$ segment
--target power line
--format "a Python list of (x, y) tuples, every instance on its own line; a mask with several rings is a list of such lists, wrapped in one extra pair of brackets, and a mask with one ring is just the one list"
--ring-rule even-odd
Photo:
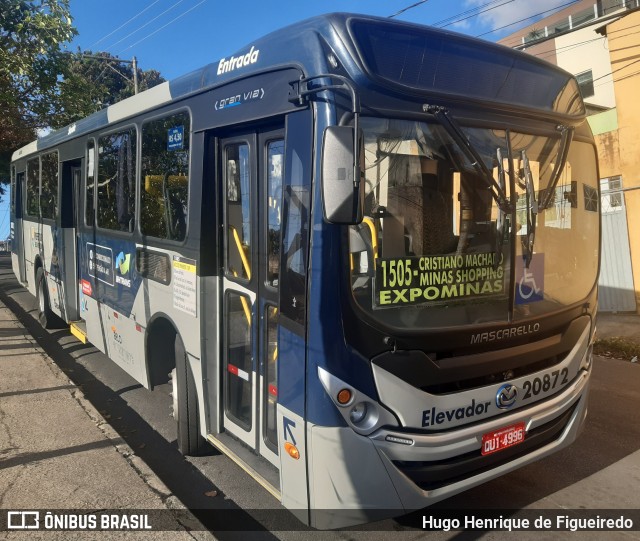
[(154, 5), (161, 0), (154, 0), (151, 4), (146, 7), (130, 18), (114, 30), (108, 34), (101, 38), (93, 44), (91, 45), (91, 49), (101, 42), (115, 33), (144, 13)]
[[(604, 36), (570, 44), (563, 47), (550, 49), (545, 51), (539, 52), (533, 55), (542, 59), (548, 58), (576, 48), (582, 46), (598, 41), (607, 39)], [(635, 24), (607, 32), (607, 37), (609, 42), (624, 38), (637, 33), (634, 31), (622, 35), (618, 35), (611, 37), (613, 34), (617, 34), (621, 32), (626, 32), (639, 26), (640, 24)], [(639, 62), (640, 59), (638, 59), (598, 77), (592, 80), (593, 83), (606, 78)], [(619, 81), (638, 75), (640, 71), (623, 76), (616, 80)], [(608, 83), (603, 83), (594, 86), (601, 86)]]
[(120, 43), (138, 32), (162, 16), (175, 8), (185, 0), (179, 0), (177, 2), (153, 18), (131, 32), (125, 36), (108, 47), (107, 49), (111, 49)]
[[(484, 4), (444, 19), (433, 24), (433, 26), (444, 28), (463, 21), (469, 19), (507, 4), (511, 3), (516, 0), (506, 0), (496, 6), (492, 5), (502, 1), (503, 0), (494, 0)], [(488, 6), (493, 6), (486, 9), (481, 9)], [(464, 15), (468, 15), (465, 17), (460, 17)]]
[(393, 14), (388, 16), (388, 18), (392, 18), (397, 16), (411, 9), (423, 4), (427, 2), (429, 0), (420, 0), (420, 1), (413, 4), (404, 8)]
[(567, 51), (572, 50), (578, 47), (590, 44), (595, 42), (604, 40), (604, 36), (580, 42), (578, 42), (568, 45), (562, 47), (554, 48), (544, 51), (539, 52), (534, 54), (528, 53), (532, 55), (543, 59), (549, 58)]
[(152, 32), (143, 38), (134, 43), (128, 47), (122, 50), (119, 54), (121, 54), (125, 51), (132, 48), (165, 28), (171, 24), (184, 16), (198, 7), (202, 4), (208, 0), (201, 0), (200, 2), (184, 12), (179, 15), (167, 23), (156, 30)]
[[(481, 5), (453, 15), (440, 21), (433, 23), (432, 26), (446, 27), (462, 21), (503, 5), (513, 2), (514, 0), (493, 0)], [(419, 6), (427, 2), (429, 0), (422, 0), (406, 7), (393, 14), (388, 16), (388, 18), (393, 18), (409, 10)], [(481, 9), (483, 8), (501, 2), (503, 2), (497, 6), (483, 10)], [(467, 17), (456, 19), (464, 15), (468, 15)]]
[(637, 71), (619, 78), (615, 81), (617, 82), (633, 77), (640, 75), (640, 71)]
[[(498, 8), (510, 3), (515, 0), (493, 0), (484, 4), (449, 17), (433, 24), (435, 26), (445, 27), (468, 19)], [(571, 0), (570, 2), (564, 3), (559, 5), (514, 22), (478, 35), (475, 37), (481, 37), (514, 25), (519, 23), (562, 8), (579, 2), (581, 0)], [(388, 17), (390, 18), (395, 17), (409, 10), (424, 4), (427, 0), (422, 0), (404, 8)], [(498, 5), (493, 5), (501, 1)], [(465, 18), (460, 16), (466, 15)]]
[(573, 0), (568, 2), (530, 16), (511, 23), (491, 30), (475, 36), (476, 37), (481, 37), (485, 35), (490, 34), (503, 29), (514, 25), (537, 17), (546, 13), (552, 12), (564, 7), (574, 4), (581, 0)]
[(612, 34), (616, 34), (620, 32), (629, 30), (636, 27), (640, 26), (640, 23), (616, 30), (607, 32), (607, 36), (602, 36), (600, 37), (573, 43), (559, 48), (553, 48), (533, 54), (528, 53), (543, 59), (551, 57), (555, 54), (561, 53), (574, 48), (598, 41), (602, 41), (608, 38), (608, 42), (610, 42), (636, 34), (636, 32), (632, 32), (624, 35), (611, 37)]
[[(604, 14), (600, 17), (595, 18), (584, 22), (596, 23), (613, 18), (619, 15), (619, 13), (607, 14), (609, 15)], [(554, 39), (554, 34), (548, 36), (542, 37), (526, 44), (526, 46), (532, 46), (537, 44), (549, 40)], [(615, 9), (627, 6), (626, 5), (626, 0), (622, 0), (622, 2), (615, 4), (611, 5), (608, 9)], [(519, 40), (522, 36), (510, 36), (510, 39)], [(577, 29), (568, 29), (567, 28), (568, 32), (562, 32), (563, 35)], [(580, 24), (580, 28), (590, 25), (584, 25)], [(518, 46), (522, 45), (520, 42), (516, 45)], [(515, 45), (512, 47), (517, 47)]]
[[(593, 79), (593, 83), (604, 78), (612, 75), (622, 70), (627, 68), (632, 65), (636, 64), (640, 62), (640, 59), (634, 61), (627, 64), (626, 65), (611, 71), (610, 73), (603, 75), (597, 78)], [(621, 80), (627, 77), (625, 76), (624, 78), (618, 79)]]

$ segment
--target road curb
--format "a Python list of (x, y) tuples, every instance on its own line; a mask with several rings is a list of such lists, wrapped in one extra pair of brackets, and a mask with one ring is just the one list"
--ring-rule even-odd
[[(75, 383), (44, 349), (39, 342), (38, 336), (33, 334), (33, 328), (25, 324), (24, 318), (32, 316), (27, 313), (17, 313), (12, 307), (13, 299), (7, 297), (5, 293), (0, 291), (0, 310), (5, 309), (8, 317), (4, 322), (20, 332), (32, 355), (40, 357), (54, 378), (64, 386), (73, 400), (82, 410), (121, 457), (125, 459), (127, 464), (142, 481), (149, 491), (156, 496), (165, 509), (179, 511), (174, 517), (177, 523), (192, 537), (211, 539), (211, 535), (181, 501), (154, 472), (143, 459), (138, 456), (133, 449), (117, 432), (105, 417), (85, 396), (81, 386)], [(39, 324), (34, 320), (34, 326)], [(44, 334), (48, 331), (41, 329)]]

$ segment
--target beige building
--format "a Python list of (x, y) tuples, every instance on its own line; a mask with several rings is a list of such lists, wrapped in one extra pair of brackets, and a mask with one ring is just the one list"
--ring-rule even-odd
[(601, 206), (603, 219), (602, 246), (602, 262), (600, 280), (600, 308), (606, 311), (640, 311), (640, 98), (640, 0), (617, 0), (603, 1), (583, 0), (555, 14), (502, 39), (501, 43), (547, 60), (574, 74), (578, 80), (590, 115), (589, 122), (597, 142), (601, 177)]

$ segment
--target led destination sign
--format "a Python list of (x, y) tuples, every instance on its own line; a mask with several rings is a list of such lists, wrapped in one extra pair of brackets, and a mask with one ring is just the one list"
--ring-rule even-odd
[(505, 294), (504, 263), (501, 256), (494, 253), (477, 253), (456, 255), (438, 255), (414, 257), (377, 259), (376, 266), (374, 301), (377, 308), (397, 305), (417, 305), (427, 303), (500, 295)]

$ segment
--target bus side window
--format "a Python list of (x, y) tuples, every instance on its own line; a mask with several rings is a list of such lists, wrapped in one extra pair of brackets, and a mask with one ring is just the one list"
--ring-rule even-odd
[(85, 203), (85, 222), (88, 227), (93, 227), (95, 220), (95, 150), (95, 145), (93, 140), (90, 140), (87, 145), (87, 162), (86, 183), (85, 188), (86, 192)]
[(135, 216), (136, 132), (135, 127), (124, 131), (104, 136), (99, 139), (97, 214), (97, 225), (102, 228), (133, 233)]
[(42, 173), (40, 203), (40, 207), (41, 217), (47, 219), (56, 219), (58, 212), (58, 186), (59, 182), (58, 163), (58, 153), (55, 151), (42, 156)]
[(140, 226), (143, 235), (166, 239), (181, 241), (185, 239), (187, 224), (189, 184), (190, 118), (186, 111), (160, 119), (154, 120), (144, 124), (142, 130), (142, 158)]
[(281, 138), (267, 143), (267, 188), (268, 194), (267, 207), (267, 221), (268, 225), (267, 238), (267, 284), (272, 287), (277, 288), (279, 283), (280, 269), (280, 262), (279, 258), (280, 248), (282, 191), (284, 147), (284, 142)]
[(11, 178), (10, 176), (11, 181), (10, 204), (10, 211), (12, 215), (15, 215), (16, 207), (16, 174), (15, 167), (13, 164), (11, 167)]
[(282, 241), (280, 285), (280, 314), (299, 325), (304, 325), (306, 309), (306, 285), (310, 220), (310, 170), (312, 161), (311, 128), (309, 116), (304, 111), (290, 115), (287, 120), (285, 154), (285, 181), (283, 187), (283, 204)]
[(250, 280), (252, 275), (251, 246), (251, 234), (252, 222), (250, 209), (251, 205), (251, 195), (250, 184), (251, 178), (249, 145), (243, 142), (229, 144), (225, 149), (226, 201), (226, 219), (228, 226), (226, 264), (229, 274), (234, 277), (243, 280)]
[(39, 177), (40, 173), (39, 168), (39, 158), (29, 159), (27, 163), (26, 197), (25, 213), (29, 216), (34, 217), (39, 217)]

